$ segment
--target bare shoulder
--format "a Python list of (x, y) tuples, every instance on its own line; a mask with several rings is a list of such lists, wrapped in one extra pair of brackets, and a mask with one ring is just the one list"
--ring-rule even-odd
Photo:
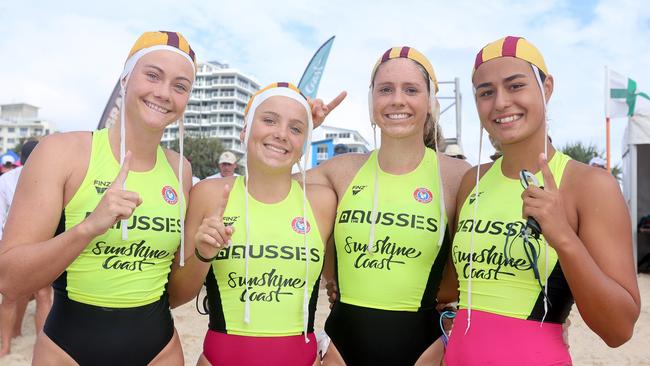
[(438, 156), (441, 164), (441, 169), (447, 169), (451, 173), (459, 173), (461, 176), (468, 170), (472, 167), (468, 162), (464, 160), (451, 157), (444, 154), (439, 154)]
[(479, 171), (479, 179), (493, 166), (493, 162), (488, 163), (484, 163), (479, 166), (474, 166), (467, 170), (464, 174), (461, 181), (458, 195), (459, 199), (463, 201), (469, 194), (475, 186), (476, 180), (477, 171)]
[(8, 221), (5, 227), (5, 238), (15, 243), (26, 243), (49, 239), (55, 231), (61, 215), (62, 210), (81, 184), (87, 170), (92, 143), (91, 132), (70, 132), (56, 134), (45, 137), (37, 144), (21, 173)]
[(327, 209), (331, 208), (335, 209), (337, 204), (337, 197), (335, 191), (330, 187), (325, 185), (317, 184), (306, 184), (306, 191), (309, 201), (312, 206), (323, 207)]
[(213, 201), (217, 198), (223, 197), (223, 193), (228, 185), (228, 195), (231, 192), (236, 179), (233, 175), (232, 177), (214, 178), (202, 180), (192, 187), (191, 194), (191, 199), (195, 201), (197, 200), (206, 201)]
[(338, 155), (322, 163), (314, 169), (320, 169), (325, 171), (329, 174), (337, 174), (343, 172), (356, 171), (366, 162), (370, 155), (370, 153), (348, 153), (344, 154)]
[(85, 131), (58, 133), (46, 136), (38, 143), (30, 156), (29, 163), (26, 165), (25, 170), (29, 169), (29, 166), (48, 166), (50, 171), (55, 171), (67, 177), (73, 172), (82, 169), (84, 174), (88, 164), (92, 147), (92, 133)]
[[(171, 149), (163, 148), (167, 160), (177, 176), (178, 176), (178, 165), (180, 157), (179, 153)], [(183, 156), (183, 163), (184, 175), (189, 174), (191, 177), (192, 168), (190, 163), (188, 159)]]
[(370, 153), (349, 153), (336, 156), (322, 163), (318, 166), (309, 170), (307, 178), (309, 183), (328, 185), (334, 188), (337, 196), (342, 196), (348, 186), (363, 164), (368, 160)]
[(469, 163), (464, 160), (459, 159), (450, 157), (443, 154), (439, 154), (438, 156), (440, 164), (442, 178), (445, 183), (448, 187), (458, 187), (462, 179), (465, 174), (471, 167)]
[(34, 152), (38, 151), (43, 152), (51, 152), (55, 151), (59, 154), (51, 157), (52, 158), (61, 158), (60, 154), (77, 154), (85, 150), (86, 151), (90, 152), (92, 144), (92, 133), (87, 131), (76, 131), (74, 132), (57, 133), (43, 137), (36, 146)]
[[(577, 206), (588, 204), (593, 201), (601, 201), (606, 197), (616, 197), (622, 199), (622, 194), (618, 182), (611, 173), (604, 169), (589, 166), (583, 163), (572, 160), (567, 164), (560, 186), (560, 190), (566, 193), (568, 197), (573, 197), (576, 201)], [(599, 200), (594, 200), (593, 197), (599, 197)]]

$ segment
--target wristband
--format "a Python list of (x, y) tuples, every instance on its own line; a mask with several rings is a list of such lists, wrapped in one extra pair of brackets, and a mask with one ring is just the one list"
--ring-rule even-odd
[(201, 255), (198, 250), (198, 248), (195, 248), (195, 255), (201, 262), (208, 263), (212, 262), (217, 256), (218, 254), (211, 258), (206, 258)]

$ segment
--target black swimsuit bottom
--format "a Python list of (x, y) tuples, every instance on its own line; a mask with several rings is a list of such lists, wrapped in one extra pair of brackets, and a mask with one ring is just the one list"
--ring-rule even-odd
[(434, 309), (413, 312), (384, 310), (362, 307), (336, 302), (326, 322), (325, 330), (348, 366), (369, 365), (379, 365), (412, 366), (429, 346), (442, 334), (439, 325), (439, 313)]
[(166, 293), (155, 303), (133, 308), (106, 308), (79, 303), (68, 298), (66, 294), (55, 290), (53, 305), (44, 326), (44, 333), (80, 365), (132, 365), (137, 366), (149, 364), (173, 338), (174, 326)]

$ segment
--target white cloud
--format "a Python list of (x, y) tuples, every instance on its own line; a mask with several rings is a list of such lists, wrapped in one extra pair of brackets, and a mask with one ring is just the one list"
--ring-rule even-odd
[[(641, 89), (650, 90), (650, 76), (646, 71), (650, 62), (649, 45), (650, 11), (643, 1), (604, 0), (592, 5), (578, 5), (570, 1), (492, 1), (488, 3), (464, 0), (434, 4), (430, 1), (395, 2), (391, 1), (357, 2), (336, 0), (319, 2), (287, 1), (266, 2), (135, 2), (119, 1), (96, 5), (91, 9), (83, 2), (51, 5), (46, 2), (37, 6), (16, 2), (0, 10), (0, 78), (5, 86), (0, 91), (0, 103), (25, 101), (42, 107), (42, 115), (56, 123), (63, 130), (94, 128), (131, 44), (142, 31), (153, 29), (178, 30), (189, 38), (200, 60), (218, 59), (256, 77), (263, 84), (280, 80), (297, 82), (314, 50), (332, 34), (337, 36), (321, 86), (320, 95), (325, 99), (333, 98), (342, 89), (350, 91), (347, 101), (327, 119), (329, 124), (359, 129), (372, 141), (368, 120), (367, 93), (369, 74), (378, 56), (391, 45), (411, 45), (429, 56), (441, 81), (460, 77), (463, 96), (463, 141), (468, 155), (475, 163), (478, 125), (469, 79), (475, 52), (486, 43), (508, 34), (525, 36), (541, 50), (556, 81), (556, 89), (549, 107), (554, 141), (558, 145), (577, 140), (596, 143), (604, 149), (605, 143), (603, 108), (603, 69), (606, 65), (637, 80)], [(614, 161), (619, 160), (624, 121), (616, 121), (612, 124)]]

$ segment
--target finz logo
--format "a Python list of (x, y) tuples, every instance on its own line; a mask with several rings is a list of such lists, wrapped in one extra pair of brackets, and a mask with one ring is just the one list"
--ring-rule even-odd
[[(305, 232), (305, 220), (301, 217), (298, 217), (294, 218), (291, 224), (292, 227), (294, 231), (300, 234), (304, 234)], [(310, 231), (310, 226), (309, 222), (306, 222), (306, 232), (309, 233)]]
[(236, 223), (240, 216), (224, 216), (223, 219), (224, 225), (227, 226), (231, 226)]
[(433, 196), (430, 190), (426, 189), (428, 188), (417, 188), (413, 193), (413, 197), (419, 202), (424, 203), (428, 203), (432, 201)]
[(478, 194), (474, 193), (471, 194), (469, 198), (469, 204), (473, 204), (476, 200), (476, 199), (480, 197), (484, 192), (478, 192)]
[(93, 184), (96, 189), (97, 194), (103, 194), (108, 188), (112, 182), (108, 181), (103, 181), (96, 179), (93, 182)]
[(162, 195), (164, 199), (168, 204), (173, 205), (177, 203), (178, 201), (178, 196), (175, 190), (170, 186), (164, 186), (162, 189)]
[(360, 192), (365, 188), (368, 186), (366, 185), (354, 185), (352, 188), (352, 192), (353, 196), (358, 194)]

